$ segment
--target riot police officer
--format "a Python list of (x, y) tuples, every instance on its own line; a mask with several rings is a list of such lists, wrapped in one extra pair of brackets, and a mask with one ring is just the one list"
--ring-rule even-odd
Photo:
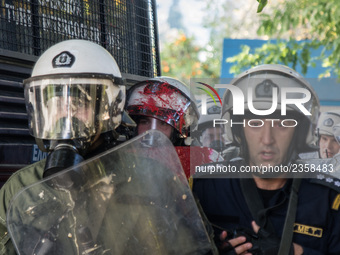
[(125, 88), (119, 68), (111, 54), (102, 47), (92, 42), (81, 40), (66, 40), (51, 47), (42, 54), (34, 66), (31, 78), (24, 81), (25, 100), (29, 123), (30, 134), (34, 136), (40, 149), (49, 152), (47, 159), (28, 166), (14, 173), (1, 189), (0, 194), (1, 201), (0, 218), (0, 254), (15, 254), (6, 226), (6, 214), (11, 200), (21, 189), (63, 169), (76, 164), (114, 146), (118, 134), (114, 131), (121, 123), (125, 100)]
[[(162, 76), (137, 83), (128, 90), (126, 104), (125, 108), (131, 118), (136, 122), (137, 126), (135, 135), (139, 135), (149, 130), (155, 129), (164, 133), (171, 141), (174, 146), (181, 161), (184, 170), (189, 180), (192, 173), (193, 166), (213, 161), (221, 161), (222, 157), (218, 152), (210, 148), (201, 148), (199, 143), (196, 138), (192, 135), (197, 128), (197, 124), (200, 117), (195, 98), (190, 92), (189, 87), (179, 80), (170, 77)], [(148, 143), (152, 144), (155, 141), (149, 140)]]
[[(198, 133), (200, 143), (204, 146), (211, 148), (219, 152), (224, 160), (229, 160), (238, 156), (239, 152), (239, 148), (235, 146), (232, 142), (227, 139), (227, 135), (223, 127), (218, 125), (214, 127), (213, 123), (215, 119), (220, 119), (221, 115), (221, 107), (212, 100), (207, 102), (207, 114), (200, 116), (196, 133)], [(198, 104), (199, 112), (201, 112), (202, 104)]]
[(137, 124), (137, 134), (141, 134), (147, 130), (156, 129), (164, 133), (172, 142), (176, 146), (186, 145), (191, 145), (190, 136), (190, 131), (196, 128), (199, 117), (199, 115), (195, 100), (191, 99), (189, 88), (185, 84), (178, 80), (170, 77), (161, 76), (137, 83), (128, 90), (125, 109)]
[[(214, 227), (217, 238), (216, 242), (222, 254), (340, 254), (340, 217), (338, 200), (340, 196), (339, 181), (322, 173), (308, 176), (312, 166), (298, 166), (294, 163), (299, 153), (314, 149), (314, 134), (319, 112), (319, 101), (309, 83), (299, 74), (286, 66), (278, 65), (259, 65), (237, 76), (231, 83), (236, 86), (233, 92), (241, 91), (244, 97), (235, 99), (237, 95), (233, 95), (230, 89), (226, 91), (223, 99), (222, 114), (229, 137), (240, 145), (242, 160), (223, 163), (237, 169), (237, 174), (233, 175), (226, 173), (222, 176), (195, 179), (193, 188), (208, 218)], [(295, 167), (300, 167), (301, 171), (307, 174), (306, 178), (290, 178), (289, 170)], [(244, 115), (234, 114), (234, 103), (244, 98)]]
[(322, 112), (319, 118), (316, 130), (316, 134), (318, 138), (318, 143), (320, 148), (319, 151), (319, 156), (323, 159), (332, 157), (339, 152), (340, 146), (337, 142), (334, 136), (334, 134), (333, 127), (340, 123), (340, 111), (329, 111), (325, 112)]

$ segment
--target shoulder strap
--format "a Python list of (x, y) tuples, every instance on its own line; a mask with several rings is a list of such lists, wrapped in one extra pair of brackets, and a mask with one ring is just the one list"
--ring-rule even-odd
[(293, 181), (291, 189), (290, 198), (285, 221), (279, 249), (278, 255), (284, 255), (289, 254), (289, 253), (291, 246), (292, 241), (294, 224), (295, 220), (297, 207), (298, 199), (298, 193), (301, 182), (301, 181), (300, 177), (299, 179), (293, 179)]
[(253, 217), (258, 225), (263, 228), (269, 232), (274, 233), (274, 228), (271, 222), (267, 220), (266, 213), (266, 209), (265, 209), (261, 198), (259, 194), (255, 183), (253, 179), (252, 178), (248, 179), (242, 178), (240, 181), (241, 189), (249, 209)]
[[(274, 228), (271, 222), (267, 220), (265, 213), (266, 211), (256, 187), (256, 185), (253, 179), (240, 179), (241, 188), (248, 206), (250, 210), (253, 217), (259, 226), (263, 228), (271, 233), (275, 233)], [(293, 231), (296, 213), (298, 198), (298, 191), (301, 183), (301, 179), (294, 179), (292, 184), (289, 202), (286, 216), (278, 255), (285, 255), (289, 254), (290, 249), (293, 235)]]

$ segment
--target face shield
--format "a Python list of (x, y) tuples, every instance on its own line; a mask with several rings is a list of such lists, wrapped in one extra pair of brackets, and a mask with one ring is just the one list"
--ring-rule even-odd
[[(211, 100), (207, 102), (207, 109), (206, 114), (202, 114), (199, 119), (198, 124), (198, 129), (200, 135), (199, 139), (201, 144), (205, 147), (209, 147), (219, 152), (221, 152), (226, 149), (226, 144), (229, 142), (223, 126), (217, 125), (214, 128), (214, 121), (220, 119), (221, 119), (221, 107)], [(200, 112), (202, 112), (202, 105), (199, 105)]]
[[(174, 132), (174, 128), (168, 124), (155, 118), (149, 117), (141, 116), (136, 119), (137, 125), (137, 134), (140, 135), (144, 133), (148, 133), (151, 130), (157, 130), (164, 134), (168, 139), (172, 140)], [(158, 133), (153, 133), (152, 137), (148, 134), (143, 137), (143, 146), (155, 146), (159, 145), (159, 137)]]
[(202, 131), (202, 134), (200, 138), (200, 141), (202, 145), (203, 146), (212, 148), (218, 151), (221, 151), (226, 148), (226, 145), (228, 141), (225, 133), (223, 128), (221, 127), (209, 127)]
[(25, 94), (26, 106), (29, 118), (29, 129), (31, 134), (36, 138), (50, 140), (61, 140), (83, 138), (88, 138), (114, 129), (121, 123), (121, 113), (123, 109), (125, 101), (125, 87), (114, 84), (112, 79), (105, 77), (98, 76), (98, 78), (91, 77), (81, 78), (63, 77), (36, 79), (38, 78), (32, 78), (25, 81)]
[(142, 117), (138, 118), (138, 123), (137, 128), (138, 134), (141, 134), (149, 130), (156, 130), (160, 131), (169, 138), (171, 138), (172, 133), (174, 129), (173, 128), (173, 127), (166, 123), (157, 119), (150, 117)]

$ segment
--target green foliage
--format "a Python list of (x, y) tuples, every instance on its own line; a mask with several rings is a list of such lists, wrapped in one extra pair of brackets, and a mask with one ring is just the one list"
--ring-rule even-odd
[(213, 49), (215, 48), (209, 46), (203, 47), (196, 44), (194, 37), (187, 37), (181, 32), (175, 40), (167, 43), (162, 47), (161, 54), (161, 59), (162, 75), (176, 78), (188, 84), (189, 84), (191, 78), (215, 78), (219, 76), (220, 63), (219, 58), (216, 58), (216, 53)]
[(268, 1), (266, 0), (256, 0), (260, 3), (259, 4), (257, 11), (258, 13), (261, 12), (262, 12), (263, 8), (266, 6)]
[[(266, 13), (259, 14), (261, 17), (260, 26), (257, 32), (260, 35), (265, 35), (278, 41), (274, 44), (271, 39), (261, 47), (254, 49), (252, 53), (249, 48), (243, 45), (241, 53), (226, 60), (235, 64), (232, 68), (233, 72), (238, 73), (244, 69), (260, 64), (280, 63), (288, 65), (295, 68), (298, 62), (302, 67), (302, 72), (305, 74), (310, 66), (314, 66), (316, 60), (321, 60), (326, 70), (321, 76), (325, 77), (329, 76), (331, 72), (340, 77), (340, 0), (287, 0), (283, 1), (271, 2), (266, 7)], [(322, 50), (320, 54), (316, 59), (311, 59), (311, 51), (318, 48)], [(261, 12), (266, 3), (266, 1), (257, 0), (262, 7)], [(299, 41), (303, 43), (300, 44), (296, 43)]]

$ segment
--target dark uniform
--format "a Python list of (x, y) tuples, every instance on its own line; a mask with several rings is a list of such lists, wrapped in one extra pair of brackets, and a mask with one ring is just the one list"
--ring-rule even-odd
[[(304, 250), (304, 254), (314, 255), (319, 254), (340, 254), (340, 196), (339, 191), (340, 181), (319, 173), (315, 179), (302, 179), (298, 195), (298, 199), (297, 210), (294, 227), (293, 242), (302, 246)], [(227, 230), (231, 230), (240, 227), (252, 229), (251, 223), (254, 219), (249, 209), (241, 188), (240, 179), (214, 178), (204, 179), (196, 178), (194, 182), (193, 190), (197, 196), (206, 215), (215, 228), (216, 236), (222, 231), (219, 227)], [(292, 180), (288, 179), (284, 187), (276, 191), (258, 190), (265, 208), (262, 215), (265, 217), (264, 222), (269, 221), (272, 225), (276, 235), (281, 238), (282, 233), (289, 201), (289, 197), (292, 184)]]

